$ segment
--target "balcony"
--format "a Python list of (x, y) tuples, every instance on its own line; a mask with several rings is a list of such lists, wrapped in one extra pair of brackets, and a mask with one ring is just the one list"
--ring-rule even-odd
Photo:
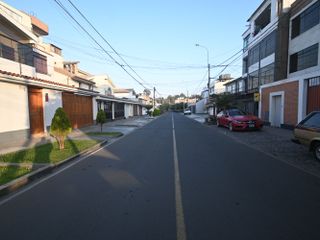
[(0, 34), (0, 69), (19, 74), (23, 74), (34, 77), (35, 73), (47, 74), (47, 61), (46, 57), (38, 53), (34, 52), (33, 47), (29, 45), (23, 44), (19, 42)]
[(255, 36), (267, 26), (271, 21), (271, 5), (272, 4), (268, 5), (266, 9), (258, 16), (254, 22), (255, 30), (254, 28), (253, 36)]

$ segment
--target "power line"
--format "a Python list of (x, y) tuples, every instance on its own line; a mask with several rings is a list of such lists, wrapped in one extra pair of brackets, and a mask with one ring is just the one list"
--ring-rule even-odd
[(146, 84), (149, 84), (144, 81), (144, 80), (127, 62), (112, 46), (105, 38), (96, 28), (88, 19), (75, 5), (71, 0), (68, 0), (68, 1), (72, 6), (85, 20), (92, 28), (103, 40), (113, 51), (115, 53), (116, 53), (119, 58), (133, 71), (140, 80)]
[(97, 45), (102, 49), (105, 54), (106, 54), (118, 65), (134, 80), (140, 85), (144, 88), (147, 88), (129, 72), (125, 69), (123, 65), (121, 64), (107, 51), (105, 49), (88, 31), (75, 19), (72, 15), (64, 6), (59, 0), (54, 0), (59, 7), (77, 24)]

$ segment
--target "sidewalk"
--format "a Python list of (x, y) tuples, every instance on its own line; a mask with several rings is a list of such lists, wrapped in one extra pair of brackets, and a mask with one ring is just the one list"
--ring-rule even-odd
[[(265, 126), (263, 128), (261, 131), (246, 131), (242, 132), (230, 131), (226, 128), (219, 128), (215, 125), (207, 125), (218, 133), (228, 136), (232, 138), (239, 143), (244, 144), (251, 148), (253, 148), (281, 161), (285, 162), (288, 164), (320, 177), (320, 162), (316, 161), (308, 150), (308, 148), (302, 145), (296, 144), (291, 141), (291, 139), (293, 136), (293, 131), (285, 129)], [(203, 124), (205, 116), (201, 116), (197, 115), (195, 116), (191, 115), (190, 118), (195, 120)]]
[[(110, 122), (105, 123), (103, 126), (103, 131), (108, 132), (120, 132), (125, 135), (138, 128), (143, 126), (152, 120), (149, 116), (140, 116), (138, 117), (133, 117), (126, 119), (117, 120)], [(17, 151), (33, 147), (37, 145), (41, 145), (47, 143), (55, 141), (53, 137), (48, 136), (39, 137), (31, 138), (25, 141), (17, 141), (8, 143), (0, 146), (0, 155), (3, 154)], [(100, 125), (94, 125), (86, 127), (80, 129), (76, 129), (67, 137), (70, 139), (95, 139), (104, 140), (110, 138), (105, 136), (89, 136), (85, 133), (92, 132), (100, 132)]]

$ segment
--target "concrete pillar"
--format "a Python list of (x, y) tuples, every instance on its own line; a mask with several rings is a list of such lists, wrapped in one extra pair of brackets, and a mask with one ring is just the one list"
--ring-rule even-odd
[(115, 104), (116, 103), (112, 102), (112, 120), (116, 119), (115, 118)]

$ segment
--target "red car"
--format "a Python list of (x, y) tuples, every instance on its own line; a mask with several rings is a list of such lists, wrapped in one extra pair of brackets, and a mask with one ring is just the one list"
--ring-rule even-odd
[(230, 131), (239, 130), (244, 130), (255, 129), (260, 130), (263, 126), (263, 121), (257, 117), (252, 115), (248, 115), (248, 114), (238, 109), (231, 109), (227, 110), (224, 110), (218, 113), (217, 116), (217, 126), (219, 127), (221, 126), (228, 127)]

